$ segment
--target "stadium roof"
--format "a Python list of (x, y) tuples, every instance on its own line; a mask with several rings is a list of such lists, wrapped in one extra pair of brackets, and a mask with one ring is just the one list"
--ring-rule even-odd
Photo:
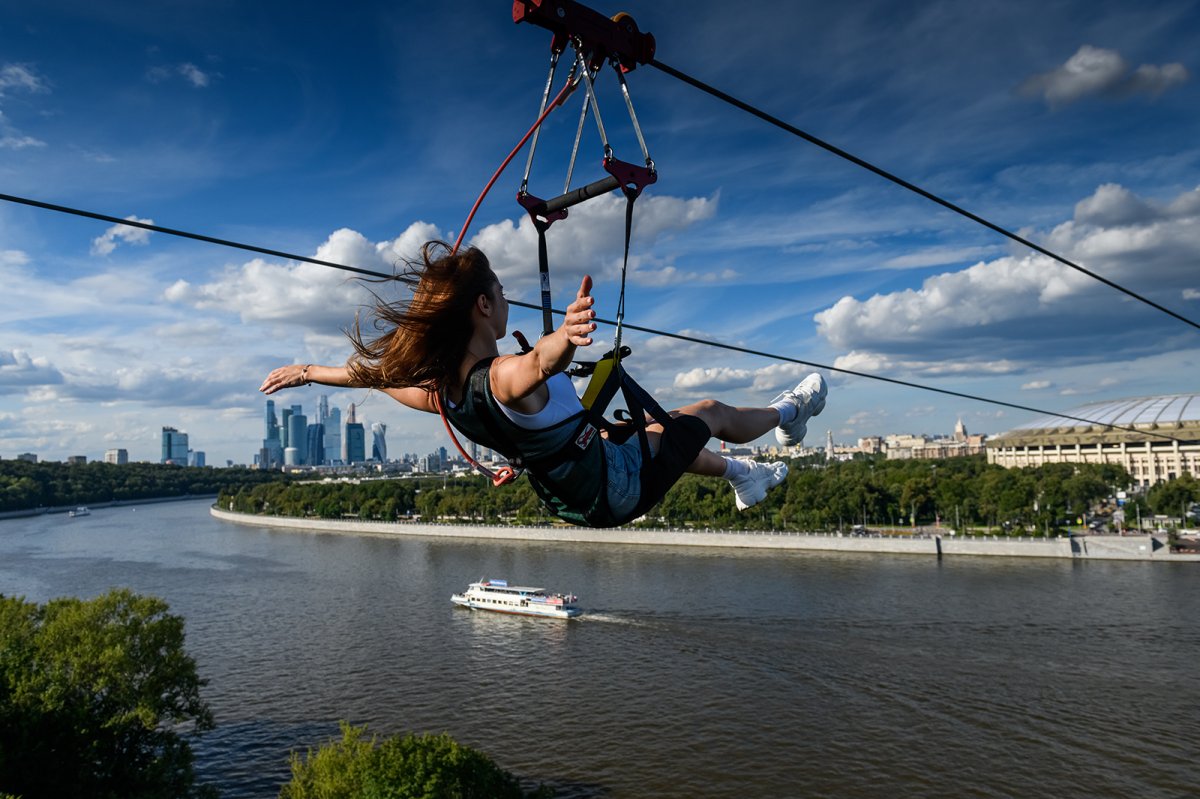
[[(1063, 436), (1071, 436), (1074, 443), (1081, 435), (1096, 439), (1129, 441), (1139, 437), (1127, 427), (1168, 435), (1183, 434), (1184, 439), (1191, 440), (1200, 436), (1200, 393), (1190, 393), (1094, 402), (1078, 406), (1066, 411), (1062, 415), (1052, 414), (1038, 417), (990, 440), (998, 445), (1025, 444), (1036, 438), (1048, 439), (1039, 443), (1069, 443), (1062, 440), (1050, 441)], [(1090, 424), (1079, 419), (1089, 420)]]

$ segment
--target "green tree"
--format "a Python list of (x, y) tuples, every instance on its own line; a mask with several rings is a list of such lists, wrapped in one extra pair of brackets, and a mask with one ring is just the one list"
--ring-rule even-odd
[(291, 759), (292, 779), (281, 788), (280, 799), (521, 799), (551, 796), (545, 787), (531, 793), (524, 792), (515, 777), (478, 751), (460, 745), (447, 735), (417, 735), (395, 736), (380, 743), (374, 738), (366, 739), (366, 727), (355, 727), (342, 722), (342, 739), (330, 741), (303, 757), (293, 752)]
[(0, 790), (28, 797), (76, 796), (103, 799), (165, 799), (209, 794), (195, 785), (190, 746), (178, 730), (184, 724), (199, 732), (213, 727), (211, 713), (198, 694), (203, 682), (197, 675), (194, 662), (183, 650), (183, 619), (170, 614), (164, 601), (116, 589), (93, 600), (58, 599), (41, 606), (21, 599), (0, 596)]
[(1190, 473), (1185, 473), (1176, 479), (1158, 483), (1149, 490), (1146, 496), (1147, 503), (1155, 513), (1170, 516), (1177, 516), (1186, 515), (1188, 509), (1193, 502), (1200, 501), (1200, 481), (1196, 480)]

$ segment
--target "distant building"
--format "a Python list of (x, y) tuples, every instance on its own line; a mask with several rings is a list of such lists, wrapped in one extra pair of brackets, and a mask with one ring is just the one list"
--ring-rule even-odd
[(324, 425), (320, 422), (307, 425), (306, 438), (306, 457), (305, 461), (308, 465), (321, 466), (325, 461), (324, 434)]
[(285, 450), (293, 448), (297, 450), (295, 465), (304, 465), (308, 463), (308, 428), (307, 417), (298, 410), (298, 406), (293, 406), (288, 418), (287, 426), (288, 434)]
[(342, 462), (342, 433), (341, 410), (335, 407), (329, 410), (328, 416), (325, 422), (324, 442), (325, 458), (326, 463)]
[(354, 403), (349, 406), (347, 413), (347, 421), (344, 432), (343, 445), (343, 460), (346, 464), (363, 463), (366, 459), (365, 432), (363, 424), (357, 421)]
[(884, 438), (883, 444), (887, 459), (937, 459), (975, 455), (984, 453), (987, 439), (986, 434), (970, 435), (961, 419), (956, 424), (953, 438), (933, 438), (922, 435), (889, 435)]
[(191, 467), (206, 467), (206, 453), (203, 451), (189, 450), (188, 453), (187, 465)]
[(87, 462), (87, 457), (84, 455), (73, 455), (67, 457), (66, 462), (69, 465), (85, 465)]
[(281, 420), (279, 430), (281, 448), (285, 449), (292, 445), (289, 439), (289, 420), (293, 412), (292, 408), (283, 408), (281, 411)]
[(172, 463), (178, 465), (186, 465), (188, 461), (188, 434), (171, 427), (163, 427), (161, 442), (161, 463)]
[(16, 460), (21, 461), (32, 463), (38, 463), (38, 456), (33, 453), (21, 453), (16, 456)]
[(991, 439), (987, 445), (988, 462), (1008, 467), (1036, 466), (1049, 463), (1110, 463), (1123, 465), (1138, 486), (1146, 487), (1187, 473), (1200, 476), (1200, 394), (1178, 394), (1088, 403), (1058, 415), (1042, 416)]
[(371, 425), (372, 437), (372, 459), (382, 463), (387, 462), (386, 425), (378, 422)]
[(124, 465), (128, 463), (128, 451), (123, 448), (107, 449), (104, 456), (104, 462), (109, 464)]

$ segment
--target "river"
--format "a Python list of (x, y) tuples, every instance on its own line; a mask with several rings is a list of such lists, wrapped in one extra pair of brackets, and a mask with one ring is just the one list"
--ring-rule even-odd
[[(210, 518), (206, 500), (94, 510), (89, 517), (46, 516), (0, 522), (0, 593), (41, 601), (63, 595), (90, 597), (117, 585), (162, 597), (186, 620), (187, 648), (197, 662), (218, 726), (196, 744), (198, 771), (228, 799), (275, 796), (288, 775), (287, 755), (334, 737), (341, 718), (383, 734), (446, 731), (531, 783), (546, 782), (563, 798), (702, 797), (1180, 797), (1197, 795), (1196, 751), (1200, 741), (1200, 572), (1195, 564), (869, 555), (360, 536), (290, 532), (228, 524)], [(448, 597), (481, 575), (577, 593), (586, 616), (567, 623), (456, 609)]]

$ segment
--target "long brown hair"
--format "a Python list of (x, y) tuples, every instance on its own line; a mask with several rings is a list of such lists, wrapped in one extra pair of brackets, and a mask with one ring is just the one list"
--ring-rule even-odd
[(359, 385), (382, 388), (420, 387), (436, 392), (457, 379), (457, 374), (472, 334), (471, 308), (481, 294), (490, 295), (497, 280), (484, 253), (473, 247), (453, 254), (446, 242), (432, 241), (422, 247), (420, 260), (408, 262), (404, 271), (394, 279), (413, 289), (411, 300), (388, 303), (376, 295), (376, 304), (369, 314), (371, 326), (381, 335), (365, 341), (358, 318), (348, 334), (356, 351), (346, 364), (354, 382)]

